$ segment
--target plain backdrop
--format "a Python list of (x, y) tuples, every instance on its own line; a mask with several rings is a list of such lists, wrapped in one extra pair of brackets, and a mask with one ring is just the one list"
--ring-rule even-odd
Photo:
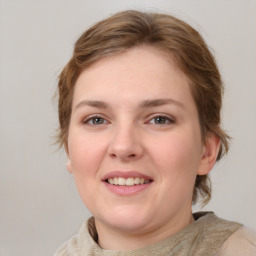
[[(233, 138), (229, 155), (213, 169), (211, 176), (213, 183), (213, 199), (203, 210), (213, 210), (218, 216), (240, 222), (256, 230), (256, 83), (256, 22), (256, 0), (189, 0), (185, 1), (159, 0), (155, 1), (95, 0), (32, 0), (0, 0), (0, 157), (0, 256), (41, 256), (52, 255), (56, 248), (78, 230), (81, 224), (90, 214), (81, 202), (75, 187), (72, 175), (67, 172), (65, 167), (66, 159), (63, 151), (58, 151), (54, 141), (55, 132), (57, 127), (57, 104), (53, 97), (57, 83), (58, 75), (70, 57), (74, 42), (83, 31), (97, 21), (121, 10), (132, 9), (169, 13), (183, 19), (199, 30), (211, 48), (218, 62), (225, 84), (225, 92), (223, 114), (223, 126)], [(195, 210), (201, 209), (196, 205)]]

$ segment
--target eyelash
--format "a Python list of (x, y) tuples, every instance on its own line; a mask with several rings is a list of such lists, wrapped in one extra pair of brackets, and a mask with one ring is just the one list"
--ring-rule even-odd
[[(145, 123), (147, 123), (159, 126), (169, 125), (175, 123), (175, 120), (172, 118), (168, 116), (159, 114), (154, 116)], [(91, 126), (95, 126), (104, 125), (108, 124), (108, 121), (103, 117), (99, 115), (93, 115), (95, 116), (90, 116), (81, 122), (84, 124), (90, 125)], [(152, 124), (152, 121), (156, 121), (157, 118), (163, 119), (164, 123), (157, 123), (153, 122)], [(93, 123), (96, 119), (100, 119), (102, 123), (97, 123), (99, 124)]]
[[(151, 118), (151, 119), (147, 122), (152, 124), (154, 125), (158, 125), (163, 126), (161, 125), (165, 126), (163, 125), (169, 125), (175, 123), (175, 120), (172, 118), (168, 116), (159, 114), (160, 115), (156, 115)], [(158, 124), (156, 123), (151, 123), (152, 120), (155, 120), (155, 122), (157, 118), (165, 119), (163, 120), (168, 122), (166, 123), (162, 123)]]
[[(84, 120), (83, 121), (82, 123), (85, 124), (87, 124), (91, 126), (104, 125), (106, 124), (106, 119), (98, 115), (93, 115), (95, 116), (90, 116)], [(96, 119), (100, 119), (103, 120), (104, 123), (97, 124), (91, 123), (89, 122), (96, 120)]]

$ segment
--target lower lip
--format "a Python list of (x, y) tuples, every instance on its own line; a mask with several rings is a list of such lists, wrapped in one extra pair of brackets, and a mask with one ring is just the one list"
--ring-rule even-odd
[(150, 186), (151, 186), (153, 182), (152, 182), (145, 184), (139, 185), (127, 186), (123, 186), (113, 185), (106, 182), (104, 182), (105, 186), (112, 192), (118, 195), (125, 196), (133, 195), (138, 193), (146, 189)]

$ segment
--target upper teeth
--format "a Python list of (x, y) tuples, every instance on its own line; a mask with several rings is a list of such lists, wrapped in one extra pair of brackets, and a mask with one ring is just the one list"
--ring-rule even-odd
[(119, 177), (113, 177), (115, 178), (110, 178), (106, 181), (109, 181), (107, 182), (113, 185), (116, 185), (125, 186), (123, 185), (130, 186), (142, 184), (146, 184), (150, 182), (150, 180), (146, 180), (143, 178), (135, 177), (137, 178), (130, 177), (126, 179), (127, 178)]

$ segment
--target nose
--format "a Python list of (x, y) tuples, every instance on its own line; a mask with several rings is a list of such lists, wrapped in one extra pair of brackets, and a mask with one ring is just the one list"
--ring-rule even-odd
[(113, 132), (113, 135), (109, 144), (108, 153), (111, 158), (119, 159), (120, 160), (125, 162), (138, 159), (142, 157), (143, 153), (143, 150), (142, 139), (140, 135), (133, 124), (129, 125), (117, 126)]

